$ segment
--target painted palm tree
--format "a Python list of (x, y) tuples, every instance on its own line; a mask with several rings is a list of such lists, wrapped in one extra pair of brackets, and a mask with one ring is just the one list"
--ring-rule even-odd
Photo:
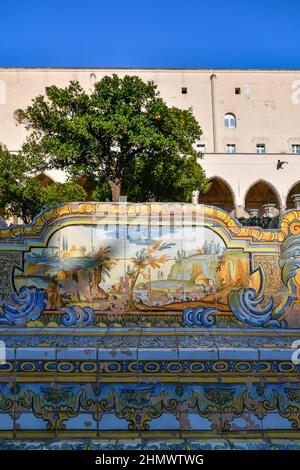
[(100, 286), (101, 282), (106, 278), (104, 277), (110, 277), (110, 273), (111, 269), (117, 262), (111, 260), (110, 255), (110, 247), (100, 247), (94, 256), (93, 265), (93, 285), (96, 291), (101, 298), (107, 298), (107, 294), (105, 292)]
[(128, 304), (129, 307), (134, 307), (133, 296), (134, 289), (136, 285), (138, 279), (141, 274), (145, 279), (150, 279), (150, 268), (154, 269), (158, 269), (170, 259), (168, 255), (164, 253), (162, 255), (160, 252), (171, 247), (174, 244), (158, 241), (155, 242), (147, 248), (144, 248), (138, 251), (135, 256), (131, 258), (132, 266), (127, 266), (127, 274), (129, 278), (129, 285), (130, 289), (129, 293)]
[(175, 262), (180, 263), (186, 258), (186, 250), (180, 249), (182, 250), (177, 250), (177, 252), (174, 258)]

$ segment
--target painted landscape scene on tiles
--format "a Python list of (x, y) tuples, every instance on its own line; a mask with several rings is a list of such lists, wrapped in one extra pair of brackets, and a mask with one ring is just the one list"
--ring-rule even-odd
[(246, 288), (249, 284), (249, 256), (241, 250), (227, 250), (223, 240), (210, 229), (194, 230), (187, 240), (178, 228), (173, 237), (159, 232), (159, 228), (153, 228), (149, 239), (144, 227), (137, 228), (133, 234), (125, 233), (125, 229), (120, 226), (115, 234), (116, 226), (102, 226), (66, 227), (60, 229), (52, 236), (46, 248), (33, 248), (24, 255), (24, 270), (15, 270), (14, 280), (17, 291), (26, 284), (44, 289), (47, 293), (47, 309), (54, 311), (65, 306), (91, 307), (100, 313), (108, 312), (116, 316), (133, 311), (141, 311), (147, 313), (163, 312), (166, 308), (171, 312), (180, 313), (185, 308), (200, 305), (207, 307), (218, 307), (220, 311), (228, 311), (227, 298), (229, 292), (235, 288)]
[(192, 217), (187, 216), (185, 207), (176, 207), (176, 218), (170, 222), (168, 218), (161, 218), (156, 206), (147, 206), (146, 216), (133, 217), (131, 211), (139, 211), (139, 206), (127, 206), (127, 215), (119, 212), (117, 221), (113, 221), (113, 211), (105, 212), (106, 205), (100, 205), (94, 217), (87, 210), (95, 207), (75, 204), (49, 209), (41, 214), (41, 222), (28, 227), (4, 230), (0, 247), (7, 274), (3, 279), (1, 288), (0, 321), (1, 325), (36, 326), (139, 326), (234, 327), (238, 326), (286, 328), (298, 326), (299, 320), (300, 264), (298, 260), (298, 212), (288, 212), (282, 222), (282, 231), (267, 231), (242, 227), (224, 211), (206, 206), (197, 206)]

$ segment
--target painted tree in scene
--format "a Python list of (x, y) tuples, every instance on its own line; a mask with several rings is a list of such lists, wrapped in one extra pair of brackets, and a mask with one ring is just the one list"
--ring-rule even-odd
[(115, 266), (115, 261), (111, 260), (110, 255), (111, 247), (100, 247), (95, 254), (93, 260), (93, 284), (98, 296), (101, 298), (107, 298), (107, 294), (105, 292), (100, 286), (102, 280), (106, 277), (110, 277), (110, 272), (113, 266)]
[(129, 283), (130, 289), (129, 293), (128, 306), (132, 308), (134, 306), (133, 297), (133, 293), (138, 279), (141, 274), (145, 279), (149, 279), (150, 275), (149, 273), (151, 268), (154, 269), (158, 269), (169, 260), (169, 255), (165, 253), (160, 252), (171, 247), (173, 243), (168, 243), (160, 241), (155, 242), (147, 248), (144, 248), (138, 251), (135, 256), (131, 258), (132, 266), (129, 265), (127, 268), (127, 274), (129, 278)]

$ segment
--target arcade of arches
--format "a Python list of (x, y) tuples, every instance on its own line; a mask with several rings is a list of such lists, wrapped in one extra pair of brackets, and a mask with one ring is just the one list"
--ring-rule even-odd
[[(238, 216), (252, 217), (256, 216), (261, 217), (265, 216), (276, 217), (283, 208), (279, 197), (275, 188), (265, 181), (261, 180), (252, 185), (248, 190), (245, 196), (244, 207)], [(199, 203), (213, 205), (234, 214), (235, 210), (235, 203), (233, 193), (228, 184), (222, 179), (216, 177), (211, 179), (211, 185), (209, 190), (207, 193), (199, 195)], [(286, 209), (291, 209), (295, 207), (300, 208), (300, 182), (297, 182), (290, 190), (287, 196), (286, 203)]]
[[(252, 185), (248, 190), (245, 197), (244, 212), (244, 216), (248, 217), (259, 216), (269, 216), (273, 217), (279, 214), (281, 208), (279, 198), (274, 188), (265, 181), (261, 180)], [(211, 184), (210, 189), (205, 193), (199, 195), (199, 203), (215, 206), (234, 214), (235, 210), (235, 201), (233, 193), (229, 185), (221, 178), (215, 177), (210, 180)], [(286, 209), (291, 209), (295, 207), (300, 208), (300, 182), (297, 182), (290, 190), (287, 196), (286, 203)], [(82, 176), (77, 182), (84, 187), (90, 198), (96, 186), (96, 184), (90, 179)], [(54, 181), (43, 173), (37, 177), (41, 182), (43, 186), (51, 185)]]

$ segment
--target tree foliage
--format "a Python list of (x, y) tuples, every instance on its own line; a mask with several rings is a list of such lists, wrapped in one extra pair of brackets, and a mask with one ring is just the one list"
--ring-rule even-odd
[(85, 201), (87, 197), (86, 191), (78, 184), (70, 182), (64, 183), (54, 183), (46, 187), (42, 188), (40, 199), (43, 208), (48, 207), (58, 204), (66, 202), (74, 202)]
[(153, 82), (144, 82), (136, 76), (126, 76), (120, 79), (117, 75), (107, 76), (95, 84), (91, 94), (86, 93), (77, 81), (72, 81), (65, 89), (55, 86), (47, 87), (45, 96), (40, 95), (33, 100), (31, 105), (19, 113), (19, 119), (27, 128), (29, 135), (23, 147), (24, 155), (36, 159), (37, 168), (42, 172), (47, 168), (56, 168), (66, 170), (71, 177), (92, 176), (99, 187), (98, 196), (104, 197), (111, 192), (114, 201), (118, 201), (121, 190), (133, 200), (147, 200), (154, 198), (161, 201), (168, 200), (188, 200), (193, 190), (199, 189), (203, 191), (207, 189), (207, 182), (203, 171), (196, 161), (196, 153), (192, 144), (200, 138), (201, 130), (191, 111), (168, 106), (161, 98)]
[(40, 180), (32, 176), (32, 162), (20, 154), (12, 154), (5, 149), (0, 148), (0, 212), (6, 219), (15, 216), (22, 219), (25, 223), (29, 223), (43, 208), (64, 202), (80, 201), (86, 199), (86, 191), (80, 186), (73, 183), (57, 183), (47, 186), (42, 186)]
[(195, 156), (188, 156), (184, 158), (177, 155), (170, 154), (158, 160), (150, 158), (147, 160), (140, 159), (135, 161), (132, 170), (128, 168), (125, 174), (123, 184), (123, 192), (128, 195), (129, 200), (134, 201), (154, 200), (165, 202), (186, 202), (190, 201), (192, 192), (196, 189), (205, 190), (210, 186), (206, 181), (204, 173)]

